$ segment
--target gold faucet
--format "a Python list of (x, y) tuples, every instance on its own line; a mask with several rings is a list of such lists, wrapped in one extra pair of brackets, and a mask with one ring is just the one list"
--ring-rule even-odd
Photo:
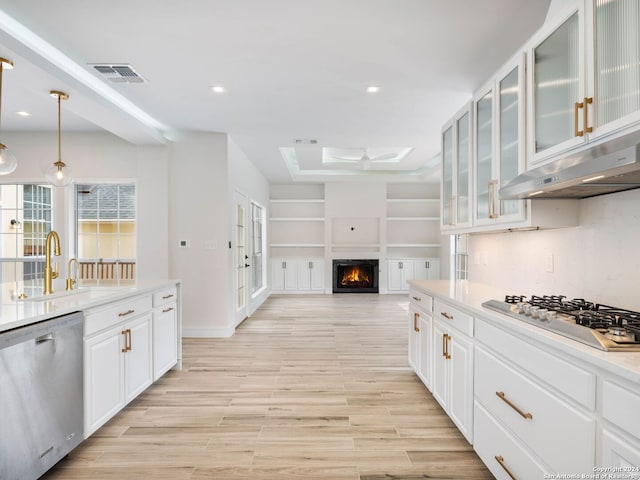
[[(70, 258), (68, 262), (67, 268), (66, 289), (68, 291), (74, 290), (74, 285), (77, 284), (77, 279), (79, 264), (77, 258)], [(76, 266), (74, 278), (72, 279), (70, 274), (71, 272), (71, 265), (74, 261)]]
[(51, 230), (46, 237), (45, 254), (46, 262), (44, 272), (44, 295), (53, 294), (53, 279), (58, 277), (57, 265), (53, 270), (51, 263), (51, 243), (53, 240), (53, 249), (54, 247), (53, 255), (57, 256), (61, 256), (59, 236), (54, 230)]

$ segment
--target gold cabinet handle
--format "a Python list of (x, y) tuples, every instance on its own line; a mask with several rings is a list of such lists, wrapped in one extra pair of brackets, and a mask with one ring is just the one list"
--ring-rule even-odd
[(502, 468), (512, 480), (517, 480), (516, 478), (504, 463), (504, 459), (501, 455), (497, 455), (494, 457), (499, 464)]
[(119, 317), (123, 317), (131, 314), (135, 312), (135, 310), (131, 309), (127, 310), (129, 311), (124, 312), (120, 312), (118, 315)]
[(583, 127), (585, 132), (589, 133), (593, 132), (593, 127), (587, 126), (588, 124), (588, 109), (587, 105), (592, 104), (593, 102), (593, 98), (591, 97), (585, 97), (583, 101)]
[(414, 296), (412, 296), (412, 299), (419, 302), (420, 300), (421, 302), (421, 298)]
[(451, 359), (451, 355), (449, 351), (449, 342), (451, 339), (451, 335), (450, 337), (447, 333), (446, 335), (446, 354), (445, 358), (447, 359)]
[(575, 136), (580, 137), (584, 136), (584, 131), (578, 129), (578, 110), (585, 107), (583, 102), (576, 102), (574, 105), (574, 124)]
[(128, 345), (128, 349), (129, 351), (132, 350), (132, 344), (131, 329), (127, 329)]
[(454, 316), (448, 313), (443, 311), (444, 312), (440, 312), (443, 317), (448, 319), (449, 320), (453, 320), (454, 318)]
[(448, 342), (451, 338), (447, 333), (443, 334), (443, 356), (445, 359), (449, 359), (452, 357), (449, 353)]
[(175, 295), (171, 294), (169, 294), (164, 296), (163, 295), (162, 299), (168, 299), (173, 297)]
[(169, 312), (175, 309), (172, 307), (168, 307), (170, 308), (163, 309), (162, 312), (165, 313)]
[(127, 330), (126, 329), (122, 331), (121, 332), (121, 333), (124, 337), (124, 343), (125, 341), (124, 348), (121, 349), (121, 352), (125, 353), (129, 350), (128, 349)]
[(490, 180), (489, 183), (488, 197), (489, 217), (490, 219), (494, 219), (499, 217), (497, 210), (496, 194), (497, 190), (496, 187), (499, 181), (496, 180)]
[(532, 419), (533, 417), (531, 413), (527, 412), (525, 412), (512, 403), (508, 398), (507, 400), (505, 393), (501, 391), (496, 391), (496, 395), (525, 419)]
[(414, 313), (414, 331), (416, 332), (420, 332), (420, 330), (417, 322), (419, 318), (419, 313)]

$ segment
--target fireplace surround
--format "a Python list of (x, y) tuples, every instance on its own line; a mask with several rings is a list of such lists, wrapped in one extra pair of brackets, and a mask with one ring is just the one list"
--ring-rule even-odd
[(376, 259), (333, 259), (333, 293), (378, 293), (379, 261)]

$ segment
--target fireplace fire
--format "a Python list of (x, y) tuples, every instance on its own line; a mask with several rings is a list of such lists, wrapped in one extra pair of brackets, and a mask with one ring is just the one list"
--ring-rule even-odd
[(333, 260), (333, 293), (378, 293), (378, 260), (359, 260), (344, 259), (340, 260)]

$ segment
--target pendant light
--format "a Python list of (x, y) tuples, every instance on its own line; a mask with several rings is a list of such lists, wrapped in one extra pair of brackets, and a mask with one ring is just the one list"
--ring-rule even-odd
[[(0, 175), (6, 175), (12, 173), (17, 168), (17, 161), (15, 155), (9, 151), (4, 144), (0, 143)], [(2, 88), (2, 74), (4, 69), (13, 69), (13, 63), (9, 60), (0, 57), (0, 102), (1, 104)]]
[(66, 100), (70, 97), (65, 93), (60, 91), (50, 90), (50, 95), (57, 98), (58, 106), (58, 160), (51, 165), (47, 170), (45, 176), (48, 181), (55, 186), (65, 186), (72, 182), (71, 168), (66, 165), (62, 160), (61, 153), (61, 100)]

